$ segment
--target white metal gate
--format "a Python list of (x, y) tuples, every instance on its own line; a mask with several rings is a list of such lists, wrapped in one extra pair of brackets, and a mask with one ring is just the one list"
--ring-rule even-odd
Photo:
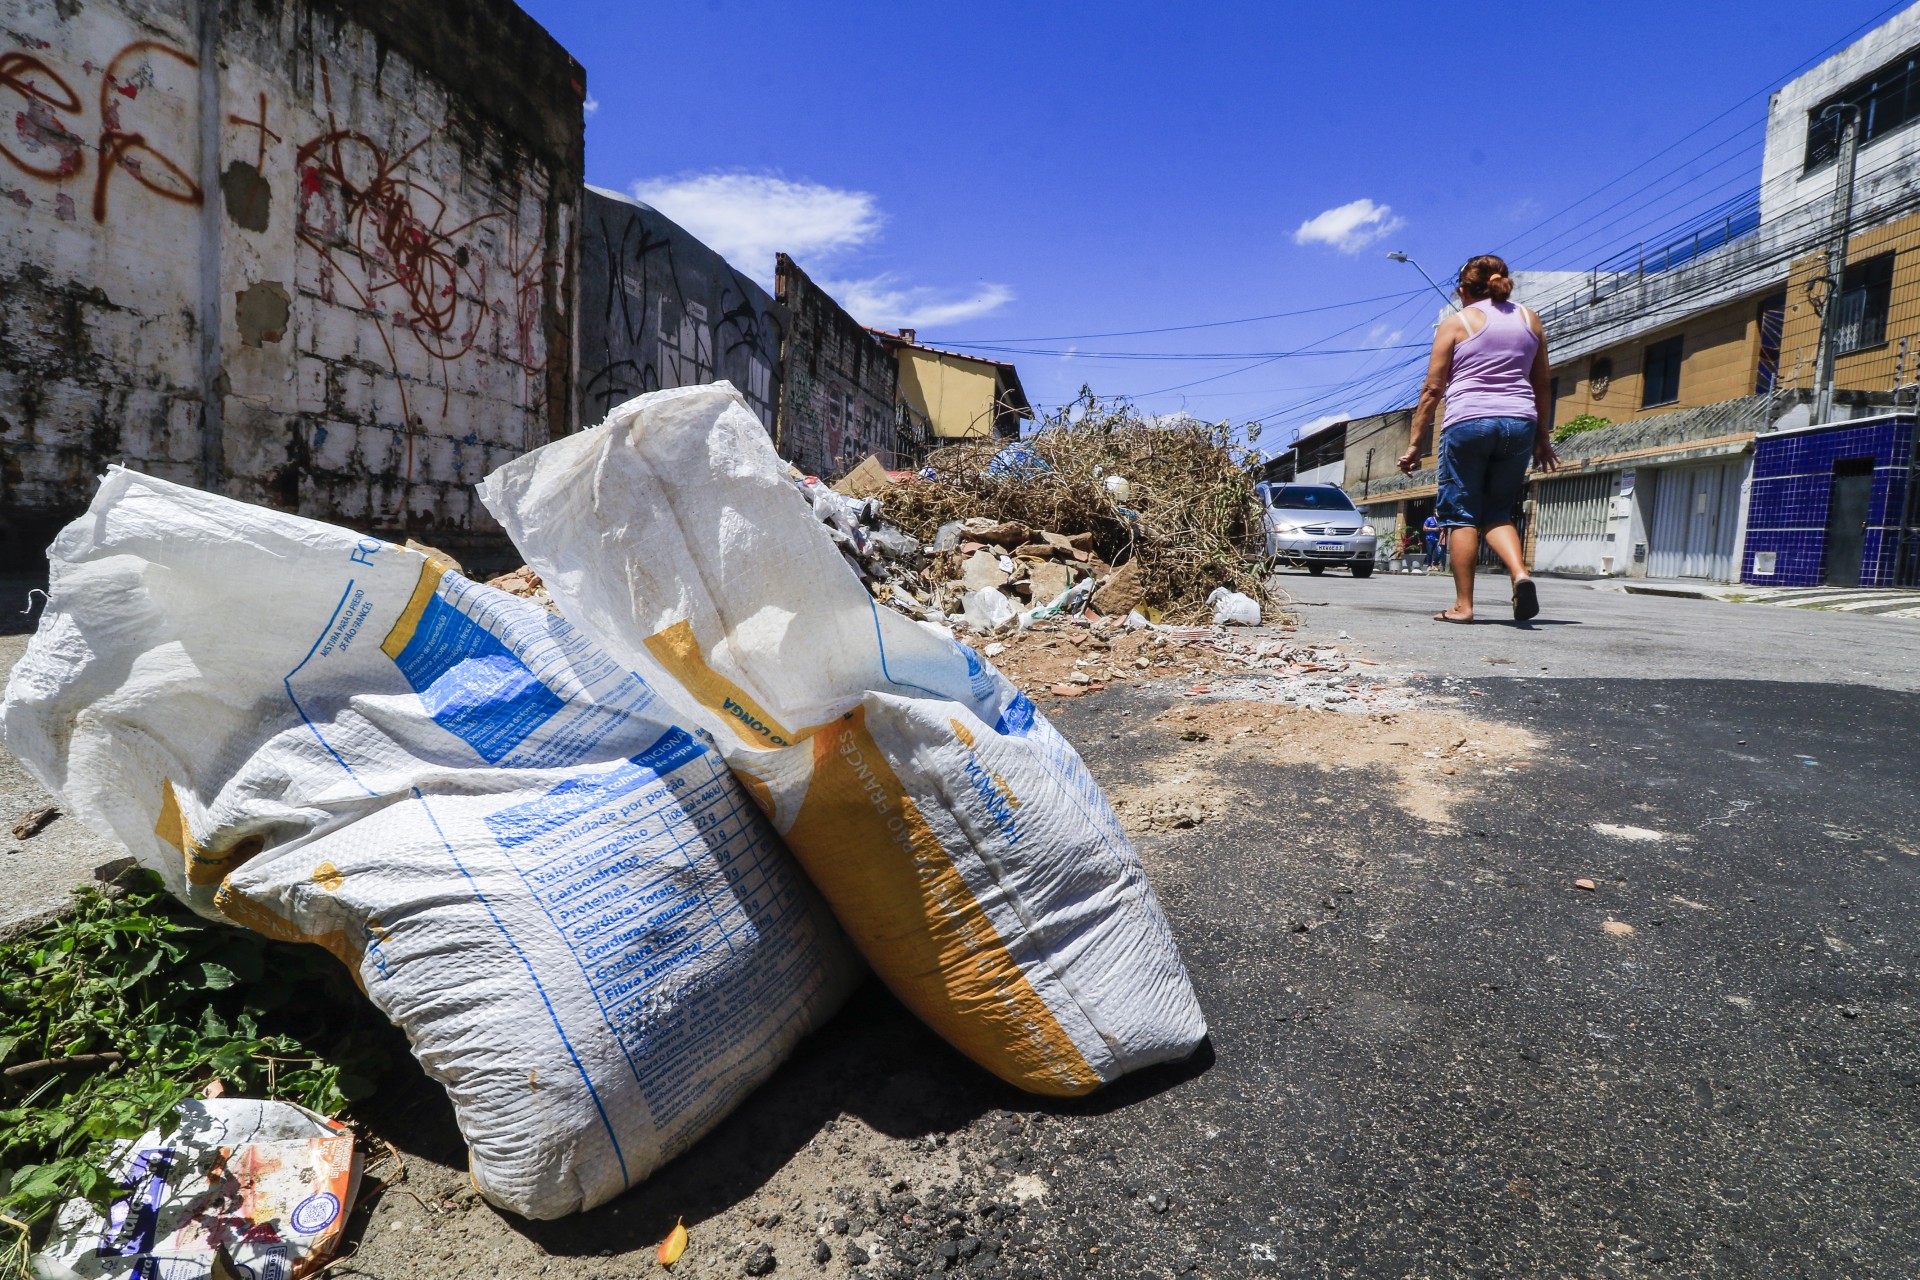
[(1656, 481), (1648, 553), (1648, 575), (1658, 578), (1699, 578), (1732, 582), (1737, 560), (1736, 540), (1746, 459), (1737, 459), (1729, 462), (1683, 468), (1661, 468)]

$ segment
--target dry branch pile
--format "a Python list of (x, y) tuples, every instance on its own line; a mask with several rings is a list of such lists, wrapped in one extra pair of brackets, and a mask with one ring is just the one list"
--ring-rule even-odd
[[(1031, 528), (1091, 534), (1098, 558), (1117, 567), (1136, 560), (1146, 603), (1181, 621), (1207, 616), (1206, 597), (1217, 586), (1262, 599), (1264, 579), (1259, 563), (1263, 548), (1252, 477), (1225, 426), (1189, 422), (1173, 426), (1150, 425), (1126, 402), (1103, 401), (1084, 393), (1081, 399), (1050, 417), (1023, 443), (1046, 467), (993, 469), (1007, 441), (972, 441), (939, 449), (927, 461), (935, 477), (900, 484), (885, 495), (885, 518), (921, 540), (931, 542), (942, 524), (969, 517), (1018, 522)], [(1124, 498), (1107, 488), (1109, 476), (1127, 481)]]

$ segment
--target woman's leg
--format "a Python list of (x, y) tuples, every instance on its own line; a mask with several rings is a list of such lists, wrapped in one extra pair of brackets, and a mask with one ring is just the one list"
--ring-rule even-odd
[(1502, 523), (1487, 527), (1483, 535), (1487, 544), (1500, 559), (1514, 583), (1530, 578), (1524, 559), (1523, 547), (1515, 526), (1511, 523)]
[(1516, 584), (1530, 577), (1524, 558), (1524, 549), (1513, 520), (1513, 514), (1523, 495), (1537, 427), (1531, 420), (1503, 419), (1485, 473), (1485, 511), (1481, 513), (1482, 537), (1499, 558)]
[(1458, 526), (1449, 530), (1448, 551), (1457, 597), (1447, 614), (1460, 619), (1471, 618), (1473, 611), (1474, 577), (1479, 545), (1479, 531), (1471, 526)]
[(1443, 429), (1439, 444), (1437, 513), (1447, 540), (1444, 557), (1449, 561), (1457, 595), (1452, 606), (1436, 617), (1452, 621), (1465, 621), (1473, 617), (1473, 578), (1478, 549), (1477, 523), (1484, 518), (1485, 473), (1497, 440), (1497, 419), (1476, 419), (1457, 423)]

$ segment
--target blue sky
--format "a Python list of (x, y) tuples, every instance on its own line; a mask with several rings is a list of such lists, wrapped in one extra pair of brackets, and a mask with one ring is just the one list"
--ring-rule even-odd
[[(1898, 9), (1880, 0), (1565, 3), (945, 4), (711, 0), (644, 6), (610, 0), (521, 0), (588, 69), (587, 180), (649, 199), (764, 280), (783, 247), (868, 324), (915, 324), (924, 342), (1005, 347), (1037, 404), (1066, 401), (1081, 386), (1138, 397), (1143, 410), (1262, 422), (1268, 451), (1314, 420), (1407, 402), (1440, 299), (1385, 252), (1404, 249), (1443, 281), (1470, 253), (1503, 252), (1518, 269), (1581, 269), (1757, 182), (1767, 92)], [(1306, 310), (1258, 323), (1215, 323)], [(1188, 325), (1178, 332), (1093, 336)], [(1308, 347), (1331, 354), (1266, 358)]]

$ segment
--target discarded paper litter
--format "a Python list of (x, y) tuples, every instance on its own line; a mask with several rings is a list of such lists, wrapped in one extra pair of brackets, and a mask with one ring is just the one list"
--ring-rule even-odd
[(1189, 1055), (1206, 1032), (1204, 1021), (1155, 895), (1117, 819), (1076, 753), (1024, 695), (945, 631), (879, 607), (842, 563), (841, 549), (797, 494), (763, 427), (729, 386), (651, 392), (615, 409), (601, 426), (554, 442), (493, 472), (479, 492), (566, 615), (621, 662), (682, 703), (682, 714), (709, 730), (882, 978), (927, 1022), (981, 1065), (1030, 1091), (1081, 1094), (1132, 1069)]
[(348, 1127), (291, 1103), (243, 1099), (191, 1100), (177, 1107), (174, 1126), (119, 1145), (111, 1169), (121, 1188), (104, 1220), (86, 1200), (71, 1200), (58, 1211), (47, 1245), (32, 1262), (38, 1280), (95, 1280), (128, 1276), (140, 1280), (204, 1280), (209, 1277), (250, 1277), (254, 1280), (295, 1280), (319, 1267), (336, 1249), (359, 1187), (360, 1165)]

